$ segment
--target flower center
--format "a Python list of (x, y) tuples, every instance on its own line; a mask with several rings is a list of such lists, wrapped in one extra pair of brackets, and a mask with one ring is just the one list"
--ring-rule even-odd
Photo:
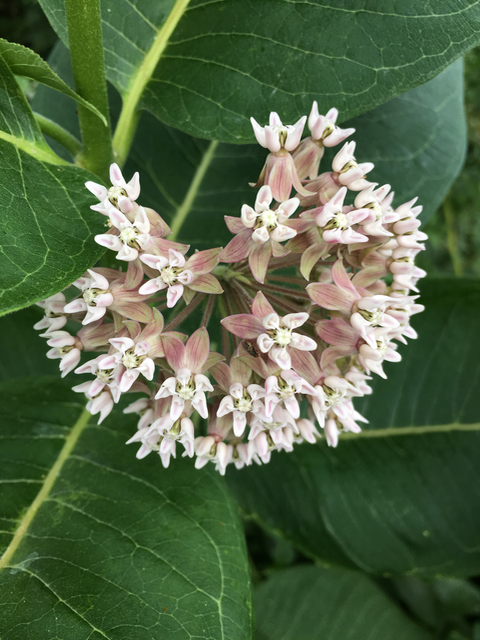
[(125, 244), (133, 248), (138, 248), (138, 243), (137, 245), (136, 239), (139, 234), (138, 230), (133, 226), (128, 226), (120, 232), (119, 236), (121, 241)]
[(359, 310), (360, 315), (372, 326), (379, 326), (383, 315), (382, 311), (378, 309), (370, 311), (366, 310)]
[(353, 160), (348, 161), (342, 168), (339, 173), (341, 174), (345, 173), (351, 169), (353, 168), (357, 168), (358, 167), (358, 163), (354, 160), (356, 159), (351, 159)]
[(325, 126), (324, 131), (322, 136), (322, 140), (329, 136), (335, 129), (335, 125), (328, 121), (327, 120), (327, 124)]
[(59, 354), (62, 356), (63, 356), (69, 353), (74, 347), (74, 345), (68, 345), (58, 349)]
[(277, 133), (281, 147), (284, 147), (288, 137), (288, 128), (282, 125), (276, 125), (271, 127), (274, 132)]
[(167, 266), (161, 270), (161, 277), (164, 283), (168, 285), (173, 285), (177, 280), (178, 275), (181, 270), (175, 267)]
[(323, 389), (325, 396), (325, 406), (330, 407), (338, 403), (342, 399), (342, 395), (337, 391), (334, 390), (326, 385), (323, 385)]
[(267, 332), (277, 345), (281, 347), (287, 347), (291, 342), (291, 329), (284, 327), (280, 327), (276, 329)]
[(113, 369), (109, 369), (105, 370), (98, 370), (96, 375), (99, 380), (105, 384), (108, 384), (113, 378)]
[(339, 229), (346, 230), (349, 226), (347, 215), (339, 211), (325, 226), (325, 230)]
[(122, 359), (122, 364), (128, 369), (136, 368), (140, 365), (145, 358), (145, 356), (140, 356), (136, 354), (133, 349), (128, 349), (125, 353)]
[(87, 305), (95, 307), (97, 305), (96, 304), (95, 300), (98, 295), (107, 293), (106, 292), (106, 291), (98, 289), (99, 288), (90, 288), (83, 292), (83, 297)]
[(234, 405), (235, 409), (241, 412), (246, 413), (252, 410), (252, 400), (250, 395), (245, 389), (241, 398), (234, 399)]
[(287, 399), (295, 395), (295, 389), (290, 385), (286, 383), (283, 379), (279, 378), (278, 381), (279, 390), (279, 394), (280, 398), (285, 399)]
[(125, 197), (129, 197), (125, 189), (121, 187), (117, 186), (113, 186), (108, 190), (107, 195), (109, 201), (118, 209), (118, 198), (122, 196)]
[(265, 226), (268, 231), (273, 231), (277, 226), (278, 219), (276, 212), (269, 209), (267, 209), (259, 216), (258, 221), (258, 226)]
[(177, 382), (175, 390), (179, 397), (184, 400), (190, 400), (195, 396), (196, 386), (194, 380), (191, 378), (188, 383), (184, 385), (179, 382)]

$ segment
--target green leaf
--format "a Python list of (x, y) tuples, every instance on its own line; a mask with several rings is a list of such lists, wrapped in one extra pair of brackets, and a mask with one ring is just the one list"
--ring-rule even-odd
[[(317, 0), (257, 0), (253, 3), (236, 0), (225, 0), (221, 3), (190, 0), (139, 0), (133, 5), (125, 1), (105, 0), (102, 4), (103, 33), (107, 76), (124, 97), (124, 110), (115, 139), (116, 152), (123, 156), (131, 138), (131, 121), (137, 108), (148, 109), (164, 122), (199, 137), (230, 142), (253, 142), (249, 117), (253, 116), (260, 122), (266, 122), (270, 111), (278, 111), (289, 123), (310, 109), (312, 101), (317, 99), (321, 113), (336, 105), (344, 120), (367, 111), (429, 80), (479, 41), (479, 0), (437, 0), (434, 4), (387, 1), (380, 6), (359, 4), (353, 0), (332, 6)], [(66, 44), (67, 36), (63, 0), (41, 0), (41, 4), (55, 30)]]
[(0, 166), (2, 177), (0, 188), (0, 200), (4, 206), (0, 224), (0, 315), (29, 305), (63, 289), (93, 265), (104, 250), (93, 242), (93, 235), (103, 230), (103, 219), (88, 209), (92, 198), (84, 186), (86, 180), (98, 180), (90, 173), (77, 167), (70, 166), (50, 149), (44, 140), (25, 98), (6, 63), (0, 57)]
[(347, 639), (390, 640), (427, 640), (433, 637), (417, 625), (367, 576), (350, 571), (309, 566), (300, 566), (274, 573), (271, 578), (258, 587), (255, 594), (256, 640), (343, 640)]
[(177, 460), (170, 470), (163, 469), (157, 455), (138, 462), (134, 449), (123, 444), (135, 429), (131, 416), (113, 415), (99, 428), (82, 408), (78, 395), (68, 390), (68, 383), (52, 378), (7, 382), (0, 387), (3, 434), (1, 543), (6, 550), (0, 562), (1, 607), (0, 636), (6, 640), (50, 640), (54, 637), (81, 640), (107, 638), (113, 640), (152, 640), (165, 637), (180, 640), (196, 637), (212, 640), (250, 640), (251, 623), (250, 580), (242, 529), (234, 505), (221, 478), (215, 472), (195, 470), (190, 460)]
[(422, 284), (421, 302), (426, 306), (425, 312), (414, 317), (419, 339), (400, 349), (403, 362), (385, 367), (388, 380), (373, 379), (373, 395), (354, 403), (358, 411), (370, 419), (370, 425), (360, 434), (344, 434), (337, 449), (329, 449), (323, 440), (316, 445), (298, 445), (292, 454), (276, 453), (268, 465), (250, 467), (240, 474), (228, 473), (230, 484), (245, 513), (298, 546), (304, 553), (323, 562), (358, 568), (383, 575), (408, 573), (428, 577), (459, 577), (479, 574), (480, 566), (478, 532), (480, 525), (480, 496), (477, 490), (477, 470), (480, 463), (480, 404), (478, 398), (478, 377), (480, 373), (480, 337), (478, 331), (478, 315), (480, 311), (480, 283), (474, 280), (429, 280)]
[(14, 313), (0, 317), (0, 351), (2, 355), (0, 362), (0, 383), (14, 378), (38, 375), (59, 375), (58, 360), (47, 359), (45, 355), (49, 348), (44, 338), (40, 338), (38, 334), (43, 332), (33, 330), (33, 325), (44, 317), (44, 311), (37, 306), (33, 306)]
[(71, 98), (91, 111), (101, 119), (103, 123), (107, 126), (107, 120), (94, 105), (85, 100), (69, 87), (40, 56), (30, 49), (16, 43), (12, 43), (0, 38), (0, 54), (9, 67), (13, 74), (29, 78), (52, 88)]

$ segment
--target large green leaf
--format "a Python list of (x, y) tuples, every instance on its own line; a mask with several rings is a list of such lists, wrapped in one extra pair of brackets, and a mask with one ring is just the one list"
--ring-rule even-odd
[(71, 98), (94, 113), (108, 126), (106, 118), (90, 103), (82, 98), (65, 83), (38, 54), (24, 46), (16, 43), (11, 43), (0, 37), (0, 54), (13, 73), (15, 75), (29, 78), (52, 88)]
[(343, 640), (419, 640), (427, 640), (433, 637), (414, 623), (407, 616), (369, 577), (358, 573), (339, 569), (328, 569), (311, 566), (300, 566), (275, 573), (257, 588), (255, 596), (256, 640)]
[(103, 252), (93, 241), (93, 234), (102, 231), (103, 223), (89, 208), (91, 200), (84, 186), (85, 181), (94, 178), (89, 172), (67, 164), (51, 151), (37, 126), (32, 113), (8, 66), (0, 57), (0, 167), (1, 171), (0, 198), (3, 206), (0, 221), (0, 314), (27, 306), (64, 288), (83, 273)]
[(168, 471), (163, 469), (156, 455), (138, 462), (133, 449), (124, 445), (133, 428), (131, 416), (113, 415), (99, 428), (82, 409), (77, 395), (68, 390), (68, 384), (55, 378), (25, 379), (1, 385), (2, 449), (1, 545), (6, 550), (0, 562), (0, 588), (1, 592), (0, 635), (3, 640), (50, 640), (54, 638), (127, 640), (190, 639), (194, 637), (215, 640), (246, 640), (251, 638), (250, 580), (242, 530), (234, 505), (220, 477), (214, 472), (195, 470), (191, 462), (180, 459)]
[(478, 384), (480, 372), (480, 338), (478, 330), (478, 315), (480, 311), (480, 283), (473, 280), (433, 280), (422, 285), (422, 298), (427, 310), (415, 318), (414, 324), (420, 335), (419, 339), (400, 349), (404, 361), (387, 367), (388, 380), (374, 379), (372, 396), (355, 406), (372, 421), (360, 435), (349, 434), (341, 438), (337, 449), (329, 449), (323, 441), (315, 445), (300, 445), (290, 454), (274, 454), (269, 465), (250, 467), (240, 474), (228, 473), (230, 483), (245, 513), (291, 541), (309, 555), (320, 560), (382, 574), (412, 573), (422, 576), (465, 576), (478, 574), (480, 567), (480, 495), (478, 491), (478, 467), (480, 463), (480, 403), (478, 399)]
[[(140, 202), (159, 211), (179, 233), (178, 238), (191, 243), (198, 249), (227, 244), (231, 236), (223, 222), (223, 215), (239, 215), (242, 203), (253, 203), (256, 192), (247, 185), (258, 177), (266, 156), (265, 150), (258, 145), (235, 145), (199, 140), (161, 123), (148, 113), (143, 113), (124, 173), (128, 176), (140, 170), (142, 190)], [(463, 108), (463, 71), (460, 60), (431, 81), (348, 123), (356, 127), (358, 159), (373, 161), (377, 165), (371, 175), (379, 183), (391, 183), (397, 195), (395, 202), (399, 204), (417, 195), (424, 208), (422, 216), (424, 221), (434, 212), (461, 167), (466, 145), (465, 118)], [(46, 88), (40, 87), (32, 103), (36, 111), (55, 120), (73, 134), (78, 136), (78, 122), (74, 109), (67, 99)], [(64, 81), (72, 82), (67, 49), (60, 43), (53, 52), (50, 63)], [(327, 156), (321, 165), (325, 171), (330, 167)], [(117, 111), (116, 96), (112, 94), (113, 112)]]
[[(131, 116), (137, 108), (146, 108), (166, 123), (196, 136), (228, 142), (252, 142), (253, 138), (249, 117), (265, 122), (270, 110), (280, 111), (290, 122), (309, 110), (313, 99), (318, 100), (322, 112), (336, 105), (344, 119), (363, 113), (430, 79), (479, 41), (480, 2), (470, 0), (437, 0), (434, 4), (387, 0), (379, 4), (354, 1), (327, 4), (320, 0), (271, 0), (206, 2), (202, 0), (139, 0), (133, 4), (125, 0), (105, 0), (101, 3), (107, 77), (125, 97), (125, 115), (116, 142), (121, 146)], [(41, 0), (41, 4), (54, 28), (65, 43), (67, 38), (63, 0)]]

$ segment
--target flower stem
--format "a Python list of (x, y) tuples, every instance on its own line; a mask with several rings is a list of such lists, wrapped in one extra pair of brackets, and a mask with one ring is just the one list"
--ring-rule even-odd
[(309, 301), (311, 300), (307, 293), (304, 291), (295, 290), (290, 288), (278, 286), (267, 282), (258, 289), (263, 290), (288, 296), (295, 298), (301, 298)]
[(81, 150), (81, 143), (75, 137), (62, 127), (56, 123), (40, 114), (34, 113), (35, 120), (39, 126), (42, 133), (57, 141), (75, 158)]
[(205, 297), (207, 295), (203, 293), (198, 295), (177, 315), (171, 320), (165, 328), (164, 331), (170, 331), (176, 327), (187, 318), (202, 301)]
[[(96, 107), (105, 117), (109, 123), (108, 99), (105, 75), (101, 25), (100, 0), (65, 0), (65, 4), (69, 43), (75, 88), (78, 94)], [(77, 106), (82, 137), (83, 148), (77, 159), (77, 164), (91, 171), (104, 180), (108, 179), (108, 169), (112, 159), (112, 152), (110, 126), (106, 126), (97, 115), (79, 104)]]
[(207, 327), (211, 316), (214, 305), (216, 300), (215, 295), (210, 295), (208, 299), (207, 304), (205, 308), (203, 317), (201, 323), (200, 327)]

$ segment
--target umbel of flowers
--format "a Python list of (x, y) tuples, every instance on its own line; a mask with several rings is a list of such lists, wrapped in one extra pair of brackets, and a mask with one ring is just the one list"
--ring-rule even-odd
[[(198, 469), (211, 461), (222, 475), (230, 463), (238, 467), (269, 462), (273, 450), (291, 451), (296, 443), (313, 443), (323, 435), (330, 446), (336, 446), (341, 432), (359, 432), (364, 418), (354, 409), (354, 398), (372, 393), (368, 383), (374, 375), (385, 377), (383, 362), (399, 362), (398, 343), (417, 336), (409, 319), (424, 308), (417, 301), (417, 281), (426, 274), (414, 264), (427, 236), (419, 230), (421, 209), (415, 199), (394, 208), (391, 188), (368, 180), (374, 164), (356, 161), (354, 141), (345, 141), (355, 130), (338, 128), (335, 108), (322, 117), (315, 102), (307, 122), (311, 134), (302, 140), (306, 116), (292, 126), (284, 125), (274, 112), (265, 128), (251, 118), (256, 139), (270, 152), (256, 184), (259, 188), (254, 203), (242, 205), (239, 217), (224, 217), (233, 237), (226, 247), (191, 253), (189, 246), (168, 240), (170, 229), (158, 213), (137, 203), (141, 191), (138, 172), (127, 184), (117, 164), (111, 165), (111, 188), (89, 182), (85, 185), (100, 202), (91, 207), (105, 217), (108, 231), (94, 240), (117, 254), (119, 269), (94, 267), (73, 284), (73, 296), (59, 293), (39, 303), (46, 316), (36, 325), (51, 348), (46, 357), (59, 359), (61, 373), (90, 374), (91, 379), (72, 388), (87, 397), (87, 409), (102, 422), (124, 394), (134, 392), (141, 395), (123, 411), (139, 415), (137, 428), (128, 442), (139, 444), (138, 459), (156, 451), (165, 467), (179, 454), (194, 457)], [(176, 330), (195, 309), (199, 314), (198, 328), (189, 336)], [(325, 147), (339, 147), (328, 170), (319, 174)], [(220, 314), (222, 324), (212, 327), (210, 321)], [(71, 332), (72, 321), (82, 325), (77, 333)], [(81, 364), (83, 352), (95, 355)], [(216, 341), (212, 349), (208, 325)]]

